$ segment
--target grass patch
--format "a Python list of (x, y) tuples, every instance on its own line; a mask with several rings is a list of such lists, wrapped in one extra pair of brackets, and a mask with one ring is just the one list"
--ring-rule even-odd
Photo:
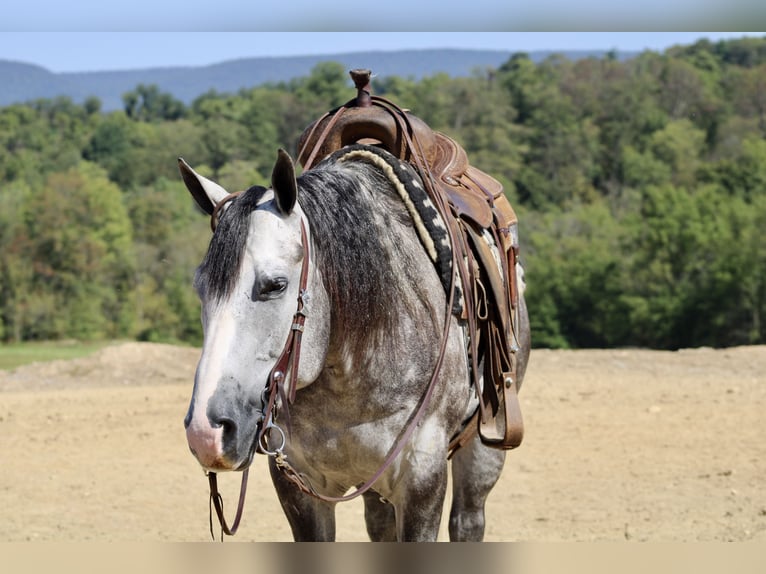
[(69, 341), (48, 341), (44, 342), (34, 342), (7, 344), (0, 344), (0, 370), (8, 370), (31, 363), (48, 361), (73, 359), (89, 355), (111, 344), (111, 341), (91, 342)]

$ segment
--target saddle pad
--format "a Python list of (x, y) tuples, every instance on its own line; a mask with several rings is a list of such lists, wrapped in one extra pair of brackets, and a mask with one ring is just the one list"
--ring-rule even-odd
[[(329, 161), (343, 162), (348, 161), (363, 161), (371, 164), (378, 168), (394, 186), (411, 217), (417, 233), (425, 250), (434, 264), (446, 294), (449, 294), (452, 280), (452, 250), (446, 225), (426, 192), (418, 175), (410, 164), (395, 157), (384, 149), (374, 146), (362, 144), (355, 144), (343, 148), (330, 156)], [(453, 312), (458, 315), (462, 314), (463, 306), (462, 290), (458, 281), (453, 306)]]

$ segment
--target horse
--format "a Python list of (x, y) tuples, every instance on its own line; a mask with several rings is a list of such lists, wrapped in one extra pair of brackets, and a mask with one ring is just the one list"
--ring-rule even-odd
[[(256, 185), (235, 195), (196, 172), (179, 157), (182, 176), (195, 201), (217, 223), (206, 254), (195, 274), (194, 287), (201, 301), (203, 343), (188, 412), (184, 420), (189, 448), (206, 472), (246, 471), (256, 453), (268, 453), (271, 478), (295, 541), (334, 541), (336, 504), (346, 492), (366, 482), (363, 495), (366, 531), (371, 541), (436, 541), (452, 465), (452, 504), (449, 517), (449, 536), (452, 541), (483, 541), (486, 499), (501, 474), (506, 452), (485, 446), (476, 435), (447, 459), (447, 446), (477, 411), (477, 392), (470, 381), (465, 322), (448, 309), (451, 298), (432, 256), (424, 249), (422, 228), (396, 181), (380, 162), (334, 154), (299, 175), (288, 153), (279, 149), (268, 187)], [(518, 353), (518, 384), (523, 380), (529, 353), (529, 325), (522, 291), (519, 296)], [(359, 145), (401, 170), (419, 181), (412, 168), (381, 150)], [(285, 361), (297, 338), (300, 360)]]

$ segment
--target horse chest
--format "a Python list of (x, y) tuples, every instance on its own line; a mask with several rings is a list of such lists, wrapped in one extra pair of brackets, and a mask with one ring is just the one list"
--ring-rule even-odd
[(380, 406), (366, 401), (359, 401), (337, 396), (333, 393), (320, 393), (302, 397), (291, 410), (292, 433), (288, 448), (288, 456), (299, 471), (324, 477), (332, 477), (340, 482), (364, 480), (376, 470), (406, 424), (412, 405), (402, 405), (398, 408), (381, 410)]

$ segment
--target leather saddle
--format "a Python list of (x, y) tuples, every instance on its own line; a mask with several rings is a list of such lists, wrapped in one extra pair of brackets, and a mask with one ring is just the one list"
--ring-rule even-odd
[[(478, 433), (487, 446), (508, 449), (518, 447), (523, 437), (523, 424), (517, 396), (518, 391), (515, 330), (517, 326), (518, 292), (516, 265), (518, 250), (517, 217), (498, 180), (470, 165), (465, 149), (447, 135), (433, 130), (419, 118), (383, 98), (370, 95), (370, 70), (352, 70), (350, 74), (357, 89), (357, 97), (340, 107), (330, 111), (307, 127), (298, 140), (298, 160), (305, 169), (345, 146), (360, 143), (380, 146), (415, 168), (445, 222), (451, 227), (454, 239), (453, 248), (466, 301), (462, 317), (468, 325), (472, 377), (479, 399), (479, 408), (470, 423), (451, 442), (448, 456)], [(482, 360), (484, 383), (480, 382)]]

